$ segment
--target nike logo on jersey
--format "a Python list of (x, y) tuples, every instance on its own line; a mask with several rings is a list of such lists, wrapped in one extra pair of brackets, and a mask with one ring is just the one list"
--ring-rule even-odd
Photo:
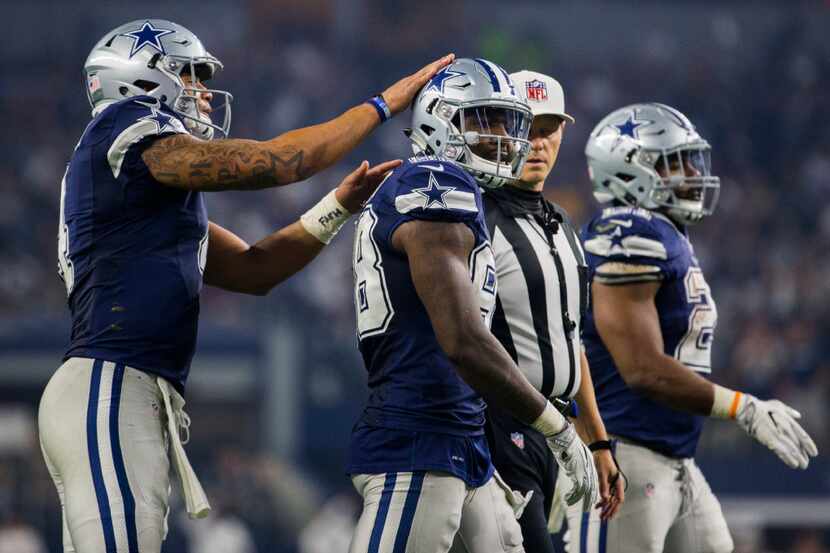
[(617, 231), (621, 231), (620, 227), (631, 228), (634, 222), (627, 220), (611, 219), (606, 222), (600, 222), (595, 225), (595, 229), (597, 233), (605, 233), (613, 229)]
[(437, 165), (435, 166), (423, 164), (420, 167), (431, 170), (444, 172), (443, 171), (445, 170), (443, 166), (441, 165)]

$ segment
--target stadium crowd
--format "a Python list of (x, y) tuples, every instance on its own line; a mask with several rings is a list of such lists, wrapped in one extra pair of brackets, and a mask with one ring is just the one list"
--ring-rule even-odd
[[(518, 71), (517, 60), (535, 60), (531, 68), (557, 76), (565, 88), (567, 106), (578, 122), (567, 130), (549, 195), (582, 223), (597, 207), (591, 196), (582, 149), (592, 125), (614, 107), (649, 99), (674, 105), (689, 115), (712, 145), (714, 170), (723, 181), (717, 214), (691, 230), (718, 307), (719, 321), (714, 348), (716, 381), (763, 397), (776, 396), (800, 410), (821, 451), (830, 448), (830, 410), (825, 399), (830, 396), (830, 307), (830, 178), (830, 45), (804, 5), (757, 29), (728, 13), (711, 13), (702, 25), (712, 33), (708, 51), (685, 52), (666, 27), (645, 30), (637, 46), (597, 67), (576, 56), (549, 55), (547, 37), (530, 38), (509, 30), (484, 29), (454, 44), (436, 44), (462, 54), (477, 53)], [(0, 58), (1, 79), (0, 186), (0, 333), (26, 320), (45, 325), (66, 319), (65, 293), (55, 271), (60, 180), (71, 149), (90, 116), (79, 71), (93, 39), (124, 17), (87, 21), (91, 34), (74, 32), (60, 49), (14, 47)], [(206, 17), (186, 22), (227, 66), (215, 84), (235, 95), (232, 134), (263, 137), (328, 118), (439, 52), (427, 46), (430, 36), (448, 36), (445, 28), (414, 36), (392, 22), (392, 11), (380, 8), (369, 33), (385, 26), (401, 31), (395, 48), (380, 51), (367, 42), (337, 48), (338, 33), (350, 33), (349, 23), (316, 16), (324, 2), (296, 3), (278, 15), (269, 12), (265, 2), (250, 2), (240, 17), (235, 7), (219, 33), (212, 33)], [(283, 464), (255, 450), (231, 448), (194, 453), (194, 460), (218, 509), (210, 527), (238, 545), (236, 551), (297, 551), (296, 540), (330, 492), (294, 466)], [(318, 321), (326, 320), (325, 337), (305, 352), (307, 365), (341, 357), (355, 361), (349, 230), (310, 267), (266, 299), (242, 297), (207, 288), (203, 293), (201, 320), (254, 333), (260, 320), (287, 316), (309, 334), (320, 332)], [(407, 123), (405, 114), (385, 126), (349, 159), (307, 183), (276, 191), (213, 195), (207, 205), (212, 218), (250, 240), (291, 222), (360, 159), (380, 160), (404, 156), (409, 150), (402, 132)], [(23, 540), (32, 553), (59, 550), (60, 530), (53, 489), (35, 447), (29, 457), (0, 455), (0, 553), (7, 539)], [(165, 551), (211, 553), (220, 539), (174, 518)], [(704, 434), (703, 452), (724, 447), (739, 454), (753, 448), (749, 440), (738, 438), (739, 429), (724, 426)], [(793, 536), (789, 551), (826, 553), (820, 533)], [(358, 389), (364, 378), (362, 363), (342, 367)], [(327, 508), (342, 514), (354, 507), (344, 495)], [(750, 32), (756, 48), (741, 47)], [(460, 25), (456, 17), (447, 17), (447, 28)], [(26, 543), (26, 528), (39, 530)], [(309, 544), (302, 551), (326, 550)]]

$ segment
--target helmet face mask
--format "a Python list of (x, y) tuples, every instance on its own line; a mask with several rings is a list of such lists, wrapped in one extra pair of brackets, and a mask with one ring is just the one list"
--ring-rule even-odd
[[(228, 91), (204, 87), (204, 83), (210, 80), (215, 74), (223, 69), (223, 64), (212, 56), (189, 57), (169, 55), (161, 58), (157, 63), (159, 70), (172, 80), (180, 85), (180, 92), (169, 106), (185, 120), (185, 126), (194, 136), (207, 140), (212, 139), (217, 131), (221, 133), (222, 137), (227, 137), (231, 122), (231, 108), (232, 96)], [(210, 115), (199, 110), (198, 105), (199, 96), (206, 93), (221, 99), (222, 104), (214, 108)], [(212, 119), (222, 114), (222, 125), (215, 124)], [(193, 82), (199, 82), (204, 88), (193, 86)], [(191, 76), (187, 81), (183, 78), (184, 74)], [(159, 98), (162, 102), (167, 103), (166, 99)]]
[(525, 139), (528, 135), (532, 117), (518, 110), (509, 108), (488, 106), (473, 106), (459, 109), (457, 126), (464, 141), (465, 151), (458, 162), (472, 172), (479, 171), (495, 176), (496, 180), (506, 180), (521, 174), (521, 169), (529, 153), (530, 143)]
[[(704, 217), (712, 214), (717, 203), (720, 189), (718, 177), (711, 176), (710, 149), (708, 143), (702, 142), (679, 148), (672, 151), (658, 153), (654, 167), (660, 179), (651, 192), (651, 200), (675, 219), (686, 224), (698, 222)], [(652, 157), (658, 152), (643, 152), (646, 156)]]
[(638, 104), (617, 110), (602, 120), (593, 131), (586, 146), (590, 177), (594, 185), (594, 194), (599, 202), (618, 201), (624, 204), (663, 212), (681, 224), (694, 224), (713, 213), (719, 196), (720, 180), (711, 174), (710, 145), (698, 134), (689, 120), (680, 112), (663, 104)]
[[(201, 83), (211, 78), (223, 68), (221, 62), (206, 51), (198, 37), (185, 28), (170, 21), (152, 19), (133, 21), (115, 29), (102, 38), (93, 48), (83, 66), (87, 82), (87, 94), (95, 116), (109, 104), (134, 96), (147, 95), (156, 98), (182, 117), (188, 130), (196, 137), (208, 140), (217, 132), (226, 137), (230, 129), (232, 96), (228, 91), (194, 86), (194, 82)], [(219, 105), (213, 112), (214, 116), (221, 114), (223, 123), (215, 124), (209, 114), (199, 110), (198, 103), (200, 96), (209, 93)], [(185, 81), (184, 75), (196, 76)]]
[(494, 188), (517, 181), (530, 151), (530, 143), (527, 139), (532, 121), (532, 114), (528, 105), (517, 95), (508, 75), (503, 69), (485, 60), (461, 58), (438, 73), (417, 96), (413, 105), (413, 125), (408, 135), (412, 141), (414, 152), (444, 157), (455, 161), (473, 175), (481, 186)]

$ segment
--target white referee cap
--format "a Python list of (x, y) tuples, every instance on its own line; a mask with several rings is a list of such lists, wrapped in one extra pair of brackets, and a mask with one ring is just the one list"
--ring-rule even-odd
[(527, 70), (521, 70), (510, 75), (516, 87), (520, 88), (520, 93), (531, 107), (533, 115), (537, 116), (550, 114), (559, 116), (573, 123), (575, 118), (565, 112), (564, 93), (561, 85), (556, 79), (540, 73)]

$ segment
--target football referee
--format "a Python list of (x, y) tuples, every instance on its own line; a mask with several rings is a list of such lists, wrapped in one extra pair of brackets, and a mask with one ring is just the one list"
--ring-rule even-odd
[[(494, 252), (499, 286), (492, 330), (531, 383), (547, 397), (576, 402), (577, 428), (584, 442), (591, 445), (600, 482), (603, 519), (612, 517), (624, 498), (623, 484), (611, 453), (607, 435), (596, 404), (590, 375), (580, 339), (580, 322), (587, 303), (587, 275), (583, 253), (578, 237), (565, 212), (543, 197), (544, 184), (556, 161), (566, 122), (574, 119), (564, 111), (564, 95), (561, 85), (552, 77), (529, 71), (521, 71), (510, 75), (516, 86), (524, 92), (534, 116), (529, 137), (532, 147), (519, 184), (486, 191), (484, 196), (485, 214)], [(520, 519), (527, 553), (553, 553), (554, 549), (548, 526), (558, 466), (541, 434), (492, 405), (487, 411), (486, 431), (494, 465), (508, 485), (524, 494), (534, 492)]]

